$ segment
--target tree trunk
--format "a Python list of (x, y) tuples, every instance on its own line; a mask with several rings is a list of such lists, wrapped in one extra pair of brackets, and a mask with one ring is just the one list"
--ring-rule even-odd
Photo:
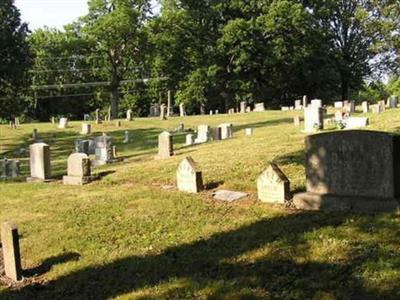
[(119, 91), (118, 91), (120, 84), (117, 72), (117, 68), (113, 67), (111, 82), (110, 86), (111, 92), (111, 117), (114, 119), (118, 118), (119, 102)]
[(346, 77), (342, 76), (341, 83), (342, 100), (342, 101), (349, 100), (348, 98), (349, 96), (349, 79)]

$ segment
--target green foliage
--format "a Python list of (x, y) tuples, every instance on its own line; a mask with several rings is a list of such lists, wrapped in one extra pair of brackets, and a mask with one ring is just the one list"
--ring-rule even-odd
[(21, 22), (19, 13), (12, 0), (5, 0), (0, 2), (0, 119), (5, 118), (11, 119), (11, 118), (19, 115), (24, 111), (26, 103), (26, 98), (23, 93), (25, 89), (29, 84), (25, 75), (31, 63), (31, 59), (30, 55), (29, 46), (26, 40), (28, 32), (27, 24)]

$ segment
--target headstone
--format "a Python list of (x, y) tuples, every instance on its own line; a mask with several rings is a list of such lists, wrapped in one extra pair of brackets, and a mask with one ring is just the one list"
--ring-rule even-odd
[(172, 94), (170, 90), (168, 92), (167, 109), (167, 117), (169, 117), (173, 116), (172, 98)]
[(213, 111), (211, 109), (209, 112), (210, 117), (211, 116), (213, 115)]
[(215, 141), (220, 141), (221, 139), (221, 128), (219, 127), (215, 128), (212, 128), (211, 131), (212, 140)]
[(157, 158), (160, 159), (165, 159), (169, 158), (174, 155), (173, 154), (173, 140), (172, 136), (169, 132), (165, 131), (159, 135), (158, 142), (158, 154)]
[(100, 118), (100, 113), (99, 115), (100, 109), (96, 109), (95, 112), (96, 124), (100, 124), (101, 123)]
[(219, 110), (215, 110), (215, 114), (218, 115), (219, 114)]
[(388, 107), (391, 108), (397, 108), (398, 102), (398, 97), (396, 96), (392, 96), (388, 98)]
[(252, 136), (253, 134), (253, 128), (246, 128), (245, 131), (245, 135), (248, 136)]
[(20, 161), (18, 160), (4, 158), (0, 160), (0, 179), (2, 179), (15, 178), (20, 176)]
[(18, 117), (15, 117), (14, 120), (14, 122), (17, 127), (20, 126), (20, 121)]
[(167, 119), (166, 116), (166, 108), (165, 104), (161, 104), (160, 109), (160, 118), (161, 120), (165, 120)]
[(82, 124), (82, 129), (81, 134), (83, 135), (87, 135), (91, 134), (91, 124), (85, 123)]
[(323, 119), (325, 110), (320, 107), (310, 106), (304, 109), (304, 124), (305, 126), (304, 131), (307, 132), (314, 132), (320, 130), (322, 130), (324, 127)]
[(312, 100), (311, 101), (311, 106), (316, 107), (320, 107), (324, 106), (322, 104), (322, 100), (318, 99), (314, 99)]
[(128, 121), (132, 121), (133, 117), (132, 119), (132, 114), (133, 114), (131, 109), (128, 109), (126, 113), (126, 120)]
[(89, 158), (86, 154), (82, 153), (74, 153), (69, 156), (67, 164), (67, 176), (63, 176), (63, 185), (83, 185), (88, 183), (92, 180), (91, 173), (91, 162)]
[(195, 139), (195, 143), (205, 143), (209, 141), (210, 135), (210, 127), (207, 125), (199, 125), (198, 127), (197, 134), (197, 138)]
[(322, 209), (329, 210), (381, 211), (390, 211), (399, 207), (398, 199), (400, 195), (400, 162), (398, 158), (400, 154), (400, 136), (392, 135), (388, 133), (363, 130), (347, 130), (313, 135), (306, 137), (306, 182), (307, 192), (295, 195), (294, 203), (297, 208), (316, 210)]
[(75, 152), (78, 153), (83, 153), (89, 155), (90, 153), (89, 144), (90, 146), (90, 141), (88, 140), (76, 140), (75, 143)]
[(295, 100), (295, 104), (294, 107), (295, 105), (295, 110), (301, 110), (303, 108), (302, 105), (302, 100)]
[(68, 126), (68, 119), (66, 118), (60, 118), (58, 128), (61, 129), (66, 129)]
[(130, 138), (129, 133), (130, 132), (126, 131), (124, 133), (124, 138), (123, 143), (125, 144), (129, 143)]
[(342, 122), (345, 129), (353, 129), (365, 127), (369, 125), (369, 119), (365, 117), (347, 117), (349, 118), (345, 118)]
[(295, 116), (293, 120), (294, 120), (294, 126), (299, 127), (301, 123), (301, 117), (299, 116)]
[(304, 95), (303, 98), (303, 109), (307, 107), (308, 105), (308, 99), (306, 95)]
[(50, 179), (51, 175), (50, 149), (49, 145), (42, 143), (35, 143), (30, 146), (30, 169), (31, 177), (27, 179), (29, 182), (34, 181), (46, 181)]
[(187, 134), (186, 137), (186, 145), (193, 145), (195, 141), (195, 138), (193, 134)]
[(55, 117), (51, 117), (51, 122), (54, 126), (55, 124)]
[(373, 114), (378, 114), (383, 112), (382, 108), (380, 104), (374, 104), (376, 105), (371, 105), (370, 107), (372, 111)]
[(35, 141), (37, 141), (39, 138), (38, 134), (38, 130), (37, 129), (33, 129), (32, 135), (32, 139)]
[(335, 102), (334, 103), (334, 108), (343, 108), (344, 106), (344, 102), (342, 101), (337, 101)]
[(258, 177), (257, 184), (258, 197), (262, 202), (273, 203), (283, 203), (291, 199), (290, 190), (290, 182), (285, 175), (275, 163), (271, 163), (267, 169)]
[(287, 106), (282, 106), (281, 109), (281, 111), (288, 111), (291, 109)]
[(240, 104), (240, 113), (245, 113), (246, 111), (246, 102), (245, 101), (241, 101)]
[(368, 113), (369, 111), (369, 105), (367, 101), (363, 101), (362, 103), (362, 107), (363, 113)]
[(113, 158), (117, 158), (118, 157), (117, 152), (117, 148), (114, 144), (112, 147)]
[(89, 153), (86, 154), (90, 155), (95, 154), (96, 143), (94, 143), (96, 142), (92, 139), (87, 140), (89, 141)]
[(84, 114), (84, 118), (83, 118), (85, 122), (90, 121), (90, 115), (88, 114)]
[(353, 101), (345, 101), (344, 104), (344, 108), (345, 112), (349, 113), (350, 114), (355, 113), (355, 102)]
[(184, 123), (179, 123), (177, 130), (177, 132), (185, 132), (185, 130)]
[(261, 112), (265, 111), (265, 107), (264, 103), (255, 103), (254, 110), (252, 111), (257, 112)]
[(385, 106), (385, 102), (386, 101), (382, 100), (378, 102), (378, 104), (380, 107), (381, 112), (384, 112), (386, 108)]
[(221, 128), (221, 139), (223, 140), (234, 137), (233, 136), (233, 125), (230, 123), (224, 123), (217, 126)]
[(335, 121), (338, 122), (342, 122), (344, 118), (344, 114), (346, 114), (341, 111), (336, 111), (335, 114)]
[(14, 281), (20, 280), (22, 271), (20, 251), (19, 241), (19, 237), (17, 225), (13, 222), (8, 222), (2, 223), (1, 228), (1, 241), (3, 256), (4, 271), (6, 276)]
[(248, 113), (252, 112), (251, 107), (249, 106), (246, 107), (246, 112)]
[(217, 200), (225, 201), (230, 202), (236, 201), (248, 196), (248, 194), (243, 192), (239, 192), (226, 190), (218, 190), (213, 194), (213, 198)]
[(183, 103), (180, 103), (179, 107), (180, 113), (180, 117), (184, 117), (186, 115), (185, 106)]
[(116, 121), (116, 125), (115, 123), (116, 127), (119, 127), (117, 128), (121, 127), (121, 121)]
[(110, 105), (108, 108), (107, 119), (107, 121), (111, 121), (111, 113), (112, 109)]
[(97, 137), (95, 139), (95, 159), (94, 164), (97, 165), (102, 165), (107, 164), (112, 162), (114, 158), (113, 156), (112, 143), (112, 138), (108, 136), (104, 135), (103, 136)]
[(182, 160), (178, 167), (176, 175), (177, 177), (177, 184), (178, 190), (190, 193), (198, 193), (203, 189), (202, 172), (198, 168), (196, 164), (192, 158), (189, 156)]

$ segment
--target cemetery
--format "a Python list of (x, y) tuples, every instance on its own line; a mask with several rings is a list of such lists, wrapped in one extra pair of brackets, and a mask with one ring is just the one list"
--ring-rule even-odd
[(0, 300), (107, 299), (320, 300), (400, 300), (400, 1), (343, 1), (168, 0), (1, 0), (0, 5)]

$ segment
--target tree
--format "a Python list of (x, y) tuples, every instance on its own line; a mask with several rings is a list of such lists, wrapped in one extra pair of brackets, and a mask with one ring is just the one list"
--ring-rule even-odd
[(21, 23), (19, 10), (14, 5), (12, 0), (4, 0), (0, 2), (0, 92), (0, 118), (9, 118), (19, 115), (25, 109), (25, 99), (23, 93), (24, 88), (28, 85), (26, 73), (30, 65), (31, 61), (28, 43), (26, 40), (28, 32), (28, 28), (25, 23)]
[(93, 50), (97, 55), (104, 55), (104, 71), (109, 75), (111, 98), (112, 115), (115, 119), (118, 115), (119, 105), (119, 90), (121, 83), (128, 71), (132, 72), (135, 68), (140, 60), (141, 51), (145, 38), (144, 25), (149, 16), (150, 6), (149, 0), (91, 0), (89, 3), (89, 12), (87, 16), (82, 18), (83, 24), (82, 32), (86, 35), (87, 39), (92, 41), (95, 46)]

